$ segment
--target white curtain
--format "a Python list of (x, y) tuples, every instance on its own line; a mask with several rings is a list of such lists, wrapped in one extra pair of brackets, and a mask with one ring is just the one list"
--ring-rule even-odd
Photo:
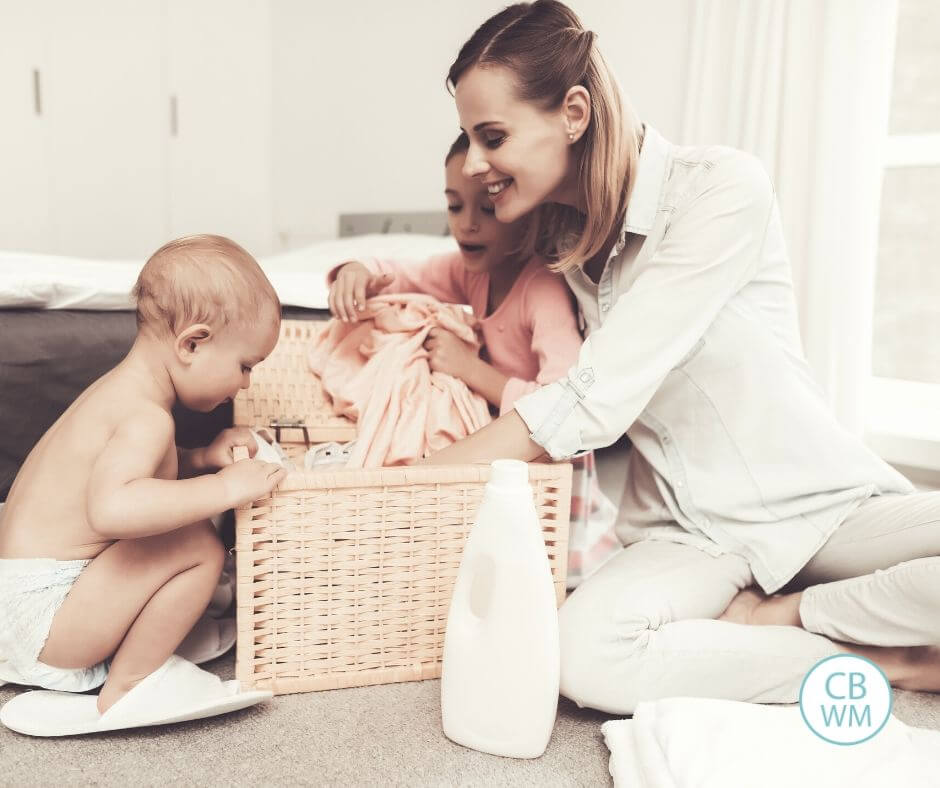
[(863, 432), (865, 393), (871, 368), (872, 314), (883, 152), (887, 131), (898, 0), (690, 0), (691, 15), (688, 81), (680, 142), (687, 144), (718, 143), (746, 150), (760, 157), (775, 183), (791, 259), (805, 353), (839, 420), (857, 435)]

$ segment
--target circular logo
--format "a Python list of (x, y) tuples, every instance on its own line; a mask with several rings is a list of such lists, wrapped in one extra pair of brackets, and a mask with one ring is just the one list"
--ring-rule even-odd
[(838, 745), (854, 745), (872, 738), (884, 727), (890, 716), (893, 703), (893, 695), (889, 681), (881, 669), (869, 659), (851, 654), (839, 654), (822, 659), (805, 676), (800, 690), (799, 703), (802, 716), (808, 727), (823, 740)]

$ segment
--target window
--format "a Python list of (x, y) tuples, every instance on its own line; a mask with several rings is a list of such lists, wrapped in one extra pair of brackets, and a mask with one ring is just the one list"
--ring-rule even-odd
[(940, 46), (940, 6), (933, 0), (900, 0), (889, 129), (884, 166), (873, 327), (873, 375), (869, 401), (869, 443), (890, 462), (940, 473)]

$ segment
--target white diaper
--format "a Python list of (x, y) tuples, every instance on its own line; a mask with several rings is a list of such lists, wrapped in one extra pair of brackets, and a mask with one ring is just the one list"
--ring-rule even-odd
[(270, 434), (266, 429), (264, 436), (257, 431), (252, 430), (251, 432), (256, 441), (258, 449), (253, 459), (282, 465), (289, 471), (296, 470), (294, 463), (292, 462), (283, 448)]
[(53, 559), (0, 559), (0, 680), (26, 685), (73, 692), (82, 692), (102, 685), (107, 677), (108, 668), (106, 662), (87, 668), (69, 669), (52, 667), (37, 661), (50, 631), (53, 618), (81, 573), (91, 561), (87, 560), (60, 561)]
[(345, 467), (348, 463), (351, 452), (356, 442), (351, 441), (346, 443), (332, 442), (314, 445), (308, 449), (304, 456), (304, 467), (308, 470), (321, 470), (327, 466)]

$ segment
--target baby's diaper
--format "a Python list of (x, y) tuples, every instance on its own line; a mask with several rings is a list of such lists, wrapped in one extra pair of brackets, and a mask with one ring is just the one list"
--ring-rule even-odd
[(81, 573), (91, 561), (85, 560), (61, 561), (41, 558), (37, 559), (0, 559), (0, 680), (61, 691), (82, 692), (100, 686), (107, 678), (107, 662), (81, 669), (66, 669), (49, 666), (37, 661), (50, 631), (53, 618)]
[(325, 466), (343, 467), (348, 464), (351, 452), (355, 444), (355, 440), (347, 443), (330, 442), (316, 445), (309, 448), (304, 457), (304, 466), (306, 470), (321, 469)]

